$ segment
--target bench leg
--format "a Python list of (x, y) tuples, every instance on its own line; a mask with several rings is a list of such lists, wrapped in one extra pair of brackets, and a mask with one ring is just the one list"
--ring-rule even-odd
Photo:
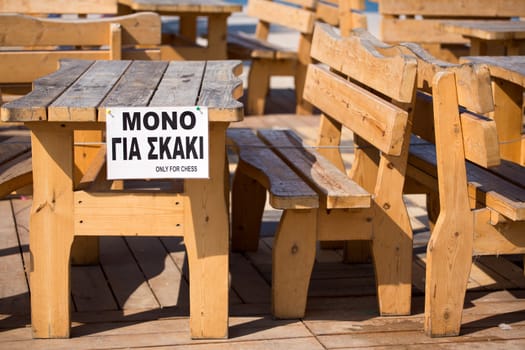
[[(412, 285), (411, 281), (412, 267), (412, 233), (408, 215), (401, 199), (398, 203), (384, 203), (376, 209), (373, 232), (372, 249), (374, 264), (376, 271), (378, 301), (380, 314), (384, 316), (395, 315), (409, 315), (411, 310), (411, 291)], [(388, 212), (383, 211), (385, 207), (389, 207)]]
[(459, 334), (464, 300), (472, 262), (474, 231), (474, 217), (471, 211), (468, 196), (466, 172), (463, 149), (463, 138), (461, 132), (459, 115), (457, 107), (457, 98), (454, 73), (440, 75), (436, 78), (434, 84), (434, 103), (436, 143), (436, 150), (438, 169), (438, 182), (441, 210), (427, 247), (427, 259), (425, 297), (425, 333), (430, 336), (454, 336)]
[(238, 168), (234, 176), (232, 188), (232, 235), (231, 240), (233, 251), (257, 251), (258, 247), (261, 224), (266, 200), (266, 189), (255, 180), (246, 175), (242, 170)]
[(257, 59), (253, 59), (250, 68), (248, 76), (248, 84), (247, 99), (246, 114), (251, 115), (260, 115), (264, 114), (266, 98), (269, 90), (270, 82), (270, 64), (265, 60)]
[(228, 256), (229, 252), (229, 227), (228, 210), (225, 197), (222, 195), (224, 190), (225, 162), (225, 139), (226, 123), (210, 123), (210, 179), (185, 180), (184, 219), (184, 240), (188, 257), (190, 285), (190, 329), (192, 338), (226, 338), (228, 334), (228, 304), (229, 282)]
[(30, 277), (32, 330), (34, 338), (68, 338), (70, 334), (70, 251), (73, 239), (74, 226), (73, 215), (73, 132), (66, 127), (52, 126), (35, 126), (32, 130), (32, 147), (34, 179), (34, 194), (30, 222), (30, 242), (31, 264)]
[(272, 311), (275, 318), (300, 318), (304, 316), (306, 308), (308, 289), (316, 253), (316, 230), (317, 210), (284, 210), (276, 235), (273, 248), (272, 293)]
[(294, 77), (295, 90), (296, 100), (296, 114), (301, 115), (311, 115), (313, 111), (313, 106), (307, 101), (303, 98), (303, 93), (306, 79), (307, 65), (302, 64), (298, 64), (296, 73)]
[[(406, 141), (400, 156), (391, 156), (384, 154), (380, 154), (378, 173), (374, 202), (375, 213), (373, 225), (372, 251), (376, 273), (379, 309), (381, 315), (409, 315), (411, 310), (412, 270), (413, 236), (408, 212), (402, 196), (405, 179), (405, 173), (408, 150), (408, 144)], [(404, 131), (410, 134), (410, 129)]]

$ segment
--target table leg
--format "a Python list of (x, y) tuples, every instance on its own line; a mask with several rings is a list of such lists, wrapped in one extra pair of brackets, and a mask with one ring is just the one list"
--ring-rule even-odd
[(186, 180), (185, 185), (185, 209), (184, 238), (188, 256), (190, 285), (190, 328), (192, 338), (226, 338), (228, 334), (228, 300), (229, 278), (228, 260), (229, 244), (229, 221), (224, 188), (225, 150), (225, 133), (228, 123), (211, 123), (210, 128), (210, 179)]
[(33, 338), (65, 338), (70, 336), (70, 251), (73, 239), (73, 133), (71, 129), (52, 123), (45, 123), (45, 126), (37, 125), (31, 125), (33, 174), (34, 182), (33, 203), (30, 222), (30, 243), (31, 265), (30, 273), (31, 311)]
[(190, 41), (195, 42), (197, 37), (197, 16), (193, 15), (185, 15), (180, 17), (180, 35)]
[(208, 52), (213, 55), (213, 59), (227, 59), (227, 19), (230, 14), (220, 14), (218, 15), (210, 15), (208, 18)]

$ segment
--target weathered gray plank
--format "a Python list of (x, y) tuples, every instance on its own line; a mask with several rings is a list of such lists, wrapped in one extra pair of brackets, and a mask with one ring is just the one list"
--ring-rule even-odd
[[(147, 106), (153, 95), (169, 63), (162, 61), (134, 61), (123, 75), (113, 89), (101, 104), (100, 113), (102, 113), (109, 107), (126, 107)], [(99, 120), (105, 120), (105, 115), (99, 115)]]
[(23, 98), (4, 104), (1, 108), (1, 115), (2, 121), (20, 121), (43, 120), (48, 119), (46, 108), (66, 89), (75, 82), (76, 79), (87, 69), (92, 65), (93, 61), (79, 61), (75, 64), (70, 60), (64, 60), (60, 62), (60, 69), (53, 73), (44, 77), (37, 79), (34, 83), (34, 90)]
[(165, 106), (193, 106), (196, 104), (206, 65), (206, 61), (200, 61), (184, 62), (183, 66), (181, 62), (173, 61), (169, 65), (149, 105), (158, 107)]
[(233, 61), (208, 61), (207, 64), (202, 86), (197, 104), (201, 106), (208, 106), (210, 110), (209, 120), (216, 120), (239, 121), (243, 119), (243, 105), (237, 99), (241, 97), (242, 93), (242, 80), (236, 75), (240, 74), (241, 61)]
[(48, 107), (48, 120), (53, 121), (97, 121), (97, 107), (102, 102), (118, 80), (123, 72), (127, 69), (132, 61), (105, 61), (101, 60), (96, 62), (82, 75), (75, 82)]

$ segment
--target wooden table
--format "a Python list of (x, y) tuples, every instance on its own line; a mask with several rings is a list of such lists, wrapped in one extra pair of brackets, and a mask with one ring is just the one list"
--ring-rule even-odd
[[(443, 21), (440, 25), (443, 30), (452, 33), (459, 34), (470, 40), (470, 55), (480, 56), (483, 55), (495, 55), (499, 47), (501, 54), (506, 55), (517, 55), (525, 53), (525, 21), (497, 20), (456, 20), (452, 21)], [(505, 50), (501, 53), (501, 47)]]
[[(30, 221), (30, 249), (32, 258), (30, 275), (32, 324), (34, 338), (62, 338), (70, 335), (70, 250), (75, 236), (121, 235), (183, 236), (188, 256), (190, 275), (190, 325), (192, 338), (223, 338), (228, 336), (228, 279), (229, 223), (226, 196), (228, 190), (225, 163), (225, 134), (229, 123), (243, 120), (243, 106), (236, 100), (242, 93), (242, 82), (237, 76), (242, 68), (241, 61), (180, 61), (176, 62), (154, 61), (95, 61), (70, 60), (62, 62), (58, 71), (34, 82), (34, 90), (23, 98), (3, 105), (1, 111), (1, 120), (7, 122), (22, 122), (31, 129), (32, 146), (34, 195)], [(162, 107), (191, 106), (208, 107), (209, 133), (209, 178), (178, 180), (183, 182), (183, 190), (163, 191), (131, 191), (124, 188), (117, 189), (104, 177), (105, 162), (98, 163), (96, 157), (80, 182), (74, 179), (74, 132), (81, 130), (99, 130), (105, 127), (106, 113), (117, 106), (130, 107)]]
[[(169, 35), (170, 40), (169, 45), (164, 45), (162, 49), (162, 57), (167, 60), (176, 59), (227, 59), (227, 19), (234, 12), (242, 12), (242, 5), (229, 3), (219, 0), (119, 0), (119, 13), (125, 13), (141, 11), (151, 11), (168, 16), (178, 16), (180, 19), (180, 27), (179, 32), (175, 36)], [(197, 20), (198, 16), (207, 17), (207, 47), (197, 45)]]
[(495, 104), (494, 117), (496, 121), (500, 146), (500, 154), (503, 159), (510, 160), (525, 166), (525, 138), (523, 134), (523, 95), (525, 91), (525, 56), (465, 56), (460, 60), (483, 63), (488, 65), (493, 82), (492, 86)]

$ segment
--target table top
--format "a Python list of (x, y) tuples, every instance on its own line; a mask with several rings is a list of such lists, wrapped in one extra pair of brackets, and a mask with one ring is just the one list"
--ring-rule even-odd
[(118, 60), (114, 61), (62, 60), (58, 71), (34, 81), (33, 91), (26, 96), (3, 105), (0, 116), (2, 121), (28, 122), (34, 121), (87, 122), (105, 122), (106, 108), (115, 107), (176, 107), (193, 106), (208, 107), (208, 117), (210, 122), (235, 122), (243, 119), (243, 104), (237, 100), (243, 94), (242, 81), (239, 77), (242, 70), (242, 62), (235, 60), (213, 61), (130, 61)]
[(444, 21), (440, 23), (441, 28), (446, 31), (466, 36), (475, 37), (480, 39), (489, 40), (521, 39), (525, 39), (525, 21), (497, 20), (451, 20), (449, 21)]
[(219, 0), (118, 0), (118, 2), (129, 7), (135, 11), (151, 11), (161, 13), (170, 13), (191, 12), (200, 13), (198, 12), (212, 13), (216, 12), (219, 13), (224, 12), (229, 13), (242, 11), (242, 5), (230, 3)]
[(486, 64), (488, 65), (491, 75), (514, 83), (525, 87), (525, 56), (465, 56), (460, 59), (461, 62), (474, 62)]

